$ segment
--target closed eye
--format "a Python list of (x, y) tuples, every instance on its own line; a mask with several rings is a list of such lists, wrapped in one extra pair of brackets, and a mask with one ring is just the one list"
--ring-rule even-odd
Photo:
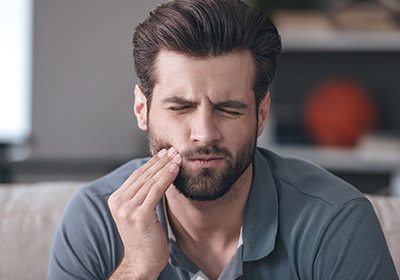
[(243, 115), (243, 113), (239, 111), (235, 111), (224, 108), (217, 108), (217, 110), (223, 113), (224, 113), (234, 116), (238, 116)]
[(225, 101), (217, 103), (215, 108), (220, 112), (228, 115), (234, 117), (240, 116), (245, 114), (248, 110), (249, 109), (246, 103), (234, 100), (227, 100)]
[(189, 101), (184, 99), (184, 98), (173, 96), (174, 97), (170, 97), (163, 100), (162, 103), (165, 104), (166, 108), (171, 111), (180, 112), (184, 112), (189, 110), (195, 107), (197, 105), (194, 103)]
[(188, 110), (194, 107), (190, 105), (185, 105), (183, 106), (171, 106), (167, 108), (168, 110), (175, 111), (181, 111)]

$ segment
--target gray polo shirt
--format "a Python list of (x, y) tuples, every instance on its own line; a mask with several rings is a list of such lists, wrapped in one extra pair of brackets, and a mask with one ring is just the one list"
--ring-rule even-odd
[[(244, 219), (238, 249), (218, 279), (388, 279), (398, 279), (380, 226), (371, 204), (362, 194), (348, 184), (311, 163), (296, 159), (284, 158), (264, 149), (257, 149), (254, 161), (254, 169), (253, 180), (244, 215)], [(65, 210), (54, 240), (50, 260), (49, 279), (107, 279), (121, 261), (123, 248), (118, 232), (108, 208), (107, 201), (111, 193), (117, 189), (135, 169), (144, 164), (149, 159), (139, 159), (131, 161), (104, 177), (81, 189), (74, 197)], [(157, 207), (157, 213), (169, 243), (170, 260), (158, 279), (207, 279), (194, 263), (181, 252), (169, 229), (162, 200)]]

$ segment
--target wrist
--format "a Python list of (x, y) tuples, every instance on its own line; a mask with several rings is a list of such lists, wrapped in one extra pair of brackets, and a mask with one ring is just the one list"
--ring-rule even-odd
[(109, 280), (156, 280), (160, 274), (150, 271), (150, 269), (146, 269), (146, 266), (135, 261), (135, 259), (124, 257), (116, 269), (112, 274)]

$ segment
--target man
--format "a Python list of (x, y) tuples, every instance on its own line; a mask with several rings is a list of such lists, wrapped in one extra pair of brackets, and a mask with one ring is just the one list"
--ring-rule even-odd
[(175, 0), (159, 6), (136, 30), (134, 36), (134, 57), (140, 85), (136, 86), (134, 110), (140, 128), (148, 133), (149, 145), (152, 158), (134, 160), (81, 190), (70, 203), (65, 212), (55, 238), (50, 262), (49, 279), (398, 279), (377, 219), (369, 202), (356, 190), (337, 178), (309, 163), (299, 160), (282, 158), (270, 151), (255, 148), (257, 137), (261, 134), (268, 118), (270, 103), (268, 88), (275, 74), (276, 60), (281, 48), (280, 37), (273, 23), (260, 12), (250, 8), (242, 2), (233, 0)]

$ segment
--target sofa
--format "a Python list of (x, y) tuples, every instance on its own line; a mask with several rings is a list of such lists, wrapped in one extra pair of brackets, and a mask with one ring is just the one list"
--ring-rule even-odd
[[(66, 204), (71, 197), (86, 182), (41, 182), (43, 183), (26, 184), (0, 185), (0, 279), (15, 280), (31, 280), (46, 279), (47, 268), (50, 248), (55, 229)], [(373, 205), (381, 224), (398, 272), (400, 272), (400, 198), (377, 196), (368, 196)]]

